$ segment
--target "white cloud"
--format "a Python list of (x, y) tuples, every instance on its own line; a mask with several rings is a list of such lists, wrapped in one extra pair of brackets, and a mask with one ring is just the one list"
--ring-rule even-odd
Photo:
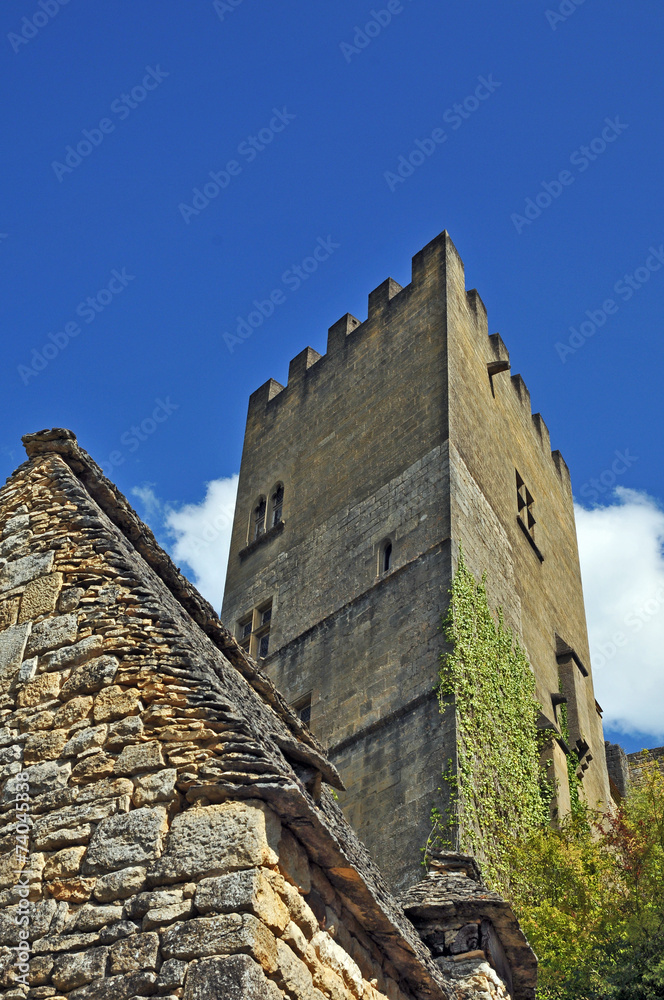
[(576, 506), (577, 530), (596, 695), (604, 710), (604, 725), (621, 732), (649, 734), (659, 741), (664, 737), (664, 521), (664, 512), (654, 499), (643, 493), (618, 487), (614, 492), (615, 503), (590, 509)]
[(237, 490), (238, 475), (233, 476), (212, 481), (207, 484), (205, 498), (198, 504), (187, 504), (179, 507), (160, 501), (150, 484), (136, 488), (131, 492), (141, 500), (149, 520), (160, 522), (169, 537), (168, 551), (178, 566), (185, 563), (193, 573), (192, 581), (199, 591), (212, 605), (218, 613), (222, 603)]

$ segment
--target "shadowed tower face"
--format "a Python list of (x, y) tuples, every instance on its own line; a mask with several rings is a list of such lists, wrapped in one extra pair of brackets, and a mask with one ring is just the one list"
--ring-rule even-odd
[[(271, 379), (250, 397), (222, 618), (329, 749), (348, 789), (340, 797), (345, 812), (396, 890), (405, 888), (421, 878), (421, 849), (428, 838), (430, 807), (441, 802), (442, 769), (457, 757), (454, 712), (441, 716), (434, 691), (443, 643), (440, 627), (461, 544), (468, 567), (478, 578), (486, 569), (489, 599), (521, 637), (534, 671), (543, 717), (555, 726), (561, 688), (567, 698), (570, 738), (582, 755), (584, 792), (590, 804), (609, 801), (601, 722), (593, 695), (569, 473), (560, 453), (552, 451), (542, 417), (531, 414), (529, 392), (520, 376), (510, 376), (508, 353), (499, 335), (488, 336), (486, 312), (477, 292), (465, 290), (463, 264), (446, 232), (414, 256), (411, 283), (403, 289), (390, 278), (369, 295), (368, 319), (362, 323), (348, 314), (331, 328), (324, 357), (308, 347), (291, 362), (286, 388)], [(561, 811), (570, 806), (564, 750), (555, 743), (552, 753)]]

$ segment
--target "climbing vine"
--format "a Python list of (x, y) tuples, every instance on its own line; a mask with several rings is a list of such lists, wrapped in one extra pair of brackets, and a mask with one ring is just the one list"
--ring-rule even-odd
[[(453, 804), (447, 822), (447, 841), (479, 857), (490, 880), (497, 888), (504, 887), (507, 874), (503, 862), (507, 843), (547, 824), (552, 790), (544, 781), (540, 760), (542, 740), (537, 728), (539, 706), (535, 699), (535, 679), (524, 652), (498, 610), (495, 621), (487, 601), (485, 578), (478, 584), (461, 557), (451, 590), (451, 602), (442, 627), (452, 650), (441, 657), (438, 691), (441, 713), (456, 712), (458, 758), (455, 769), (450, 761), (443, 776), (450, 789)], [(429, 847), (445, 841), (445, 823), (439, 810), (432, 811), (433, 828)]]
[(582, 819), (584, 812), (584, 806), (579, 795), (581, 780), (578, 775), (579, 755), (571, 748), (571, 744), (568, 721), (568, 705), (563, 702), (559, 709), (559, 719), (561, 735), (569, 750), (566, 759), (570, 799), (571, 816), (575, 819)]

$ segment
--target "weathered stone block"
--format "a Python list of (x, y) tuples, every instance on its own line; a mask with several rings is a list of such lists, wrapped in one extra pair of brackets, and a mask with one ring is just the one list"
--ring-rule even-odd
[(223, 914), (215, 917), (203, 917), (176, 924), (166, 930), (162, 938), (162, 953), (167, 958), (190, 959), (241, 952), (249, 953), (269, 972), (276, 970), (276, 940), (270, 931), (251, 914)]
[(93, 904), (87, 904), (74, 913), (67, 925), (67, 931), (75, 930), (81, 933), (100, 930), (108, 925), (120, 921), (123, 911), (122, 907), (118, 905), (101, 906)]
[(116, 775), (129, 775), (165, 767), (160, 742), (154, 741), (126, 746), (116, 761), (115, 770)]
[(128, 974), (106, 978), (75, 990), (69, 994), (67, 1000), (129, 1000), (134, 997), (150, 996), (154, 993), (157, 977), (154, 972), (141, 971)]
[(142, 930), (147, 931), (157, 928), (161, 928), (190, 916), (193, 911), (193, 905), (191, 899), (177, 901), (169, 905), (154, 908), (147, 911), (142, 922)]
[(47, 651), (55, 650), (75, 642), (78, 630), (78, 623), (76, 614), (69, 614), (46, 619), (33, 626), (26, 650), (26, 656), (40, 655)]
[(49, 895), (57, 900), (65, 902), (72, 905), (87, 902), (90, 898), (95, 885), (95, 878), (71, 878), (69, 879), (56, 879), (47, 884), (46, 888)]
[(93, 896), (101, 902), (106, 902), (116, 899), (126, 899), (141, 891), (145, 884), (146, 871), (145, 867), (135, 866), (126, 868), (98, 877)]
[(306, 964), (295, 955), (284, 941), (278, 939), (277, 943), (278, 963), (278, 970), (275, 978), (280, 987), (290, 995), (294, 995), (300, 1000), (322, 1000), (323, 996), (318, 989), (314, 987), (312, 975)]
[(137, 689), (121, 687), (117, 685), (111, 685), (100, 692), (95, 699), (94, 716), (96, 722), (107, 722), (135, 715), (140, 711), (140, 693)]
[[(71, 770), (70, 763), (52, 762), (45, 762), (28, 767), (22, 772), (21, 780), (27, 780), (30, 786), (30, 794), (34, 797), (46, 792), (53, 791), (64, 788), (67, 784)], [(17, 777), (8, 782), (3, 795), (3, 802), (14, 798), (16, 791)]]
[(0, 632), (17, 623), (19, 613), (20, 597), (0, 599)]
[(68, 699), (76, 695), (95, 693), (107, 685), (111, 684), (117, 672), (119, 664), (115, 656), (105, 655), (91, 660), (86, 663), (74, 668), (71, 675), (63, 686), (60, 696), (62, 700)]
[(109, 871), (136, 865), (154, 858), (161, 852), (162, 840), (167, 830), (166, 811), (163, 807), (137, 809), (125, 815), (116, 815), (102, 821), (97, 828), (83, 863), (84, 874), (103, 874)]
[(28, 764), (37, 763), (42, 761), (57, 760), (61, 755), (67, 740), (67, 732), (63, 730), (55, 730), (50, 732), (39, 732), (28, 736), (24, 748), (24, 762)]
[(167, 802), (176, 799), (178, 794), (175, 788), (177, 777), (177, 772), (175, 768), (169, 768), (153, 774), (147, 774), (135, 778), (135, 789), (132, 799), (133, 804), (138, 807), (149, 805), (159, 802)]
[(92, 726), (80, 730), (67, 742), (62, 751), (62, 756), (76, 756), (85, 751), (95, 747), (101, 747), (105, 741), (108, 731), (108, 727), (104, 725), (94, 727)]
[(15, 514), (7, 520), (2, 531), (2, 538), (3, 540), (14, 534), (28, 530), (30, 526), (30, 520), (29, 513), (25, 513), (25, 506), (23, 512)]
[(174, 817), (163, 856), (148, 868), (148, 881), (155, 885), (224, 874), (233, 870), (277, 864), (278, 859), (277, 848), (281, 832), (280, 821), (271, 809), (257, 799), (239, 802), (231, 801), (205, 807), (194, 807)]
[(71, 779), (72, 784), (88, 784), (110, 776), (114, 771), (115, 759), (102, 752), (98, 752), (88, 756), (73, 768)]
[(159, 935), (155, 933), (138, 933), (125, 938), (111, 946), (109, 971), (111, 975), (146, 970), (156, 970), (159, 956)]
[(45, 670), (59, 670), (78, 665), (100, 654), (103, 649), (103, 641), (100, 636), (92, 635), (70, 645), (57, 650), (46, 658)]
[(35, 619), (41, 615), (52, 613), (56, 608), (58, 598), (62, 585), (63, 578), (61, 573), (57, 572), (33, 580), (27, 584), (21, 599), (19, 621), (24, 622)]
[(77, 846), (60, 851), (48, 858), (45, 864), (43, 873), (44, 879), (48, 881), (58, 878), (65, 878), (77, 875), (79, 873), (81, 860), (85, 852), (85, 847), (81, 846)]
[(6, 564), (0, 571), (0, 592), (11, 590), (28, 582), (51, 572), (54, 558), (54, 552), (47, 552), (43, 553), (33, 553)]
[(33, 707), (43, 702), (47, 702), (55, 699), (59, 696), (62, 679), (60, 675), (56, 673), (42, 674), (30, 681), (18, 692), (17, 703), (19, 707)]
[(54, 725), (66, 728), (88, 717), (92, 709), (94, 703), (92, 697), (73, 697), (58, 709), (55, 714)]
[(227, 958), (212, 958), (192, 963), (186, 976), (183, 1000), (211, 1000), (215, 998), (228, 1000), (283, 1000), (283, 995), (276, 985), (267, 978), (261, 968), (248, 955), (237, 955)]
[(360, 996), (362, 989), (362, 975), (356, 964), (344, 950), (325, 931), (319, 931), (314, 936), (311, 943), (322, 965), (328, 967), (337, 974), (356, 995)]
[(0, 632), (0, 680), (12, 680), (17, 674), (22, 662), (28, 638), (32, 627), (31, 623), (14, 625)]
[[(159, 992), (162, 993), (177, 989), (183, 985), (187, 969), (187, 963), (176, 959), (169, 959), (162, 964), (159, 975), (158, 988)], [(210, 996), (207, 1000), (211, 1000)]]
[(284, 829), (278, 846), (279, 862), (279, 868), (283, 875), (305, 895), (311, 891), (311, 876), (308, 858), (301, 844), (288, 830)]
[(230, 873), (219, 877), (205, 879), (199, 883), (194, 899), (198, 911), (204, 914), (212, 912), (223, 913), (251, 912), (277, 934), (282, 933), (290, 920), (290, 915), (286, 906), (273, 890), (263, 871), (258, 868)]

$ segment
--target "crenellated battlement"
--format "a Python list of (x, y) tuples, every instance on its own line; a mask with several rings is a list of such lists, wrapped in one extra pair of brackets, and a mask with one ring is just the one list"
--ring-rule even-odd
[[(402, 286), (389, 276), (368, 294), (367, 318), (363, 321), (348, 312), (329, 327), (325, 355), (308, 346), (291, 360), (286, 386), (271, 378), (250, 396), (249, 410), (258, 421), (272, 403), (284, 405), (293, 392), (299, 393), (311, 378), (317, 378), (330, 369), (328, 364), (353, 365), (366, 363), (366, 358), (357, 361), (351, 351), (365, 338), (383, 327), (387, 333), (393, 323), (396, 329), (424, 315), (430, 316), (432, 321), (439, 315), (442, 329), (462, 318), (477, 349), (483, 352), (487, 340), (486, 363), (494, 396), (506, 386), (507, 380), (493, 381), (495, 376), (510, 370), (510, 354), (499, 333), (489, 334), (487, 308), (476, 288), (466, 290), (464, 265), (447, 231), (443, 232), (412, 257), (410, 283)], [(540, 414), (532, 414), (530, 393), (521, 374), (510, 375), (511, 392), (531, 418), (536, 438), (545, 452), (551, 454), (549, 432)], [(559, 473), (567, 465), (554, 458), (554, 463)]]

